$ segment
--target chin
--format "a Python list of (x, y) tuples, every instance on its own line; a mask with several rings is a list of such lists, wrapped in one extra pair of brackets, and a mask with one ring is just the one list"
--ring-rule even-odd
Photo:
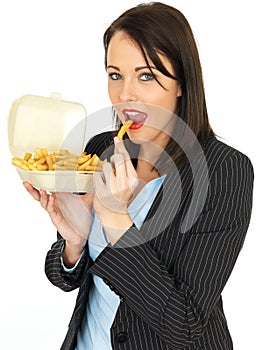
[(134, 144), (138, 144), (139, 145), (148, 141), (144, 140), (143, 140), (137, 137), (130, 137), (130, 134), (129, 137), (130, 141), (134, 143)]
[(127, 134), (128, 136), (131, 141), (136, 144), (142, 144), (147, 142), (150, 141), (146, 139), (141, 135), (143, 134), (138, 132), (133, 132), (129, 130), (128, 129)]

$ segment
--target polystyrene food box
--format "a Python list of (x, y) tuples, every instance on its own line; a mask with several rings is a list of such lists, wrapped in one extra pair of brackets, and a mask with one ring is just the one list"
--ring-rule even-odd
[[(46, 148), (48, 152), (56, 152), (63, 149), (71, 152), (77, 155), (81, 154), (85, 146), (85, 135), (87, 119), (87, 114), (83, 105), (78, 103), (61, 100), (60, 94), (54, 93), (49, 97), (45, 97), (33, 95), (25, 95), (14, 101), (11, 107), (8, 119), (8, 127), (9, 147), (12, 155), (16, 157), (23, 157), (27, 151), (34, 154), (37, 147), (42, 148)], [(27, 181), (37, 188), (52, 192), (89, 192), (93, 191), (93, 173), (63, 170), (45, 171), (27, 171), (17, 167), (16, 168), (22, 181)]]

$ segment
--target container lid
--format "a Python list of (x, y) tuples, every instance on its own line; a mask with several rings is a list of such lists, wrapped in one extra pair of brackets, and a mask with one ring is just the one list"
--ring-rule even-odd
[(78, 103), (61, 100), (60, 94), (56, 93), (52, 93), (50, 97), (45, 97), (33, 95), (25, 95), (14, 101), (9, 112), (8, 123), (9, 148), (13, 156), (22, 157), (27, 152), (34, 152), (36, 147), (45, 148), (50, 152), (57, 151), (61, 149), (66, 149), (73, 153), (78, 154), (82, 152), (84, 147), (87, 116), (84, 106)]

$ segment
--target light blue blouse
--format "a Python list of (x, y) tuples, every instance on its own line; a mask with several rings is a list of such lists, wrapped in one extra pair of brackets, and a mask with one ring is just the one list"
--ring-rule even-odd
[[(94, 275), (93, 277), (94, 283), (91, 288), (89, 294), (89, 301), (87, 305), (86, 314), (82, 322), (82, 325), (78, 333), (76, 350), (111, 350), (110, 329), (120, 302), (119, 296), (116, 295), (104, 282), (100, 277)], [(128, 211), (134, 223), (139, 230), (157, 194), (164, 179), (164, 177), (160, 177), (149, 182), (138, 194), (128, 207)], [(94, 261), (103, 250), (109, 243), (97, 215), (94, 212), (94, 218), (89, 237), (89, 255)]]

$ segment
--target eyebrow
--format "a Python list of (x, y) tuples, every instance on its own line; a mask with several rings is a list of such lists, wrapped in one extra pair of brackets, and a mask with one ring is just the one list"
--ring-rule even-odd
[[(153, 66), (139, 66), (135, 68), (135, 72), (137, 72), (143, 69), (150, 69), (148, 68), (155, 70), (157, 70), (157, 68)], [(114, 70), (120, 71), (120, 68), (116, 66), (112, 65), (108, 65), (107, 68), (108, 69), (113, 68), (111, 69), (116, 69)]]

